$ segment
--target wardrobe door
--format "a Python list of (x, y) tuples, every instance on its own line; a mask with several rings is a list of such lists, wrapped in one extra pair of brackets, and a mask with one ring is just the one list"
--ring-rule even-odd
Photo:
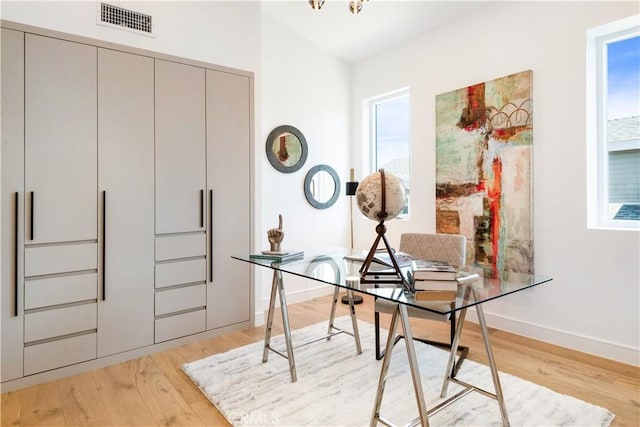
[(229, 73), (207, 70), (207, 174), (209, 186), (209, 219), (207, 309), (207, 328), (211, 329), (251, 320), (251, 289), (250, 266), (229, 258), (234, 254), (248, 254), (250, 250), (251, 209), (250, 164), (252, 80), (248, 77)]
[(25, 47), (25, 183), (27, 194), (27, 244), (90, 240), (97, 239), (97, 148), (96, 139), (97, 129), (96, 98), (97, 94), (96, 73), (96, 47), (26, 33)]
[(2, 87), (1, 110), (2, 123), (1, 130), (1, 201), (0, 205), (1, 231), (2, 236), (0, 276), (1, 290), (1, 350), (0, 359), (2, 364), (1, 373), (1, 382), (21, 377), (23, 373), (23, 336), (24, 308), (23, 287), (24, 171), (24, 33), (12, 30), (2, 29), (1, 38), (1, 83)]
[(154, 322), (154, 66), (152, 58), (99, 48), (98, 53), (98, 179), (100, 215), (98, 326), (98, 357), (104, 356), (153, 344)]
[[(96, 358), (97, 219), (97, 47), (31, 34), (25, 34), (25, 188), (26, 192), (25, 227), (25, 308), (24, 337), (24, 374), (28, 375)], [(48, 293), (51, 287), (57, 287), (60, 292)], [(83, 319), (76, 321), (77, 312), (82, 312)], [(40, 292), (56, 297), (46, 299)], [(80, 274), (84, 280), (75, 282)]]
[(156, 183), (156, 234), (181, 232), (204, 231), (204, 222), (205, 158), (205, 69), (156, 59), (155, 75)]
[(155, 105), (156, 203), (155, 326), (155, 343), (204, 331), (206, 327), (206, 300), (204, 286), (206, 279), (205, 254), (206, 153), (205, 130), (205, 69), (161, 60), (155, 60)]

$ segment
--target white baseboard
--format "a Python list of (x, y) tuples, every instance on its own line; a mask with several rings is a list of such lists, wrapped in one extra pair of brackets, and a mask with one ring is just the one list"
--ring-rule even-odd
[[(640, 349), (630, 347), (615, 343), (544, 326), (507, 317), (485, 311), (485, 317), (488, 326), (494, 328), (541, 341), (608, 359), (635, 366), (640, 366)], [(478, 324), (476, 310), (471, 307), (468, 311), (467, 320)]]
[(255, 313), (254, 312), (254, 317), (255, 321), (254, 325), (255, 327), (264, 325), (266, 321), (265, 316), (265, 312), (262, 310), (259, 311)]

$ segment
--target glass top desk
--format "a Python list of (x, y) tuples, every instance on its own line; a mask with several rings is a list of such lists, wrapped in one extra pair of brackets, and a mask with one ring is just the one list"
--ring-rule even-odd
[[(552, 278), (526, 274), (507, 272), (496, 278), (487, 278), (474, 272), (474, 267), (465, 268), (466, 275), (458, 279), (458, 293), (455, 305), (440, 305), (437, 309), (425, 307), (423, 301), (416, 301), (412, 293), (400, 288), (382, 284), (378, 287), (371, 283), (361, 283), (358, 274), (359, 265), (344, 258), (348, 255), (362, 255), (361, 251), (339, 248), (325, 248), (306, 252), (303, 258), (281, 263), (260, 259), (253, 259), (245, 255), (232, 258), (273, 270), (273, 276), (264, 343), (263, 362), (267, 361), (270, 350), (288, 359), (292, 383), (297, 380), (283, 280), (283, 272), (334, 286), (334, 294), (327, 334), (303, 345), (329, 338), (335, 334), (344, 333), (354, 336), (357, 354), (362, 353), (361, 349), (353, 296), (354, 291), (397, 303), (392, 317), (371, 420), (372, 426), (382, 423), (388, 425), (393, 425), (379, 414), (398, 323), (402, 326), (419, 415), (411, 424), (429, 426), (428, 417), (471, 392), (476, 391), (497, 400), (501, 413), (503, 425), (509, 425), (508, 417), (497, 370), (490, 343), (482, 304), (548, 282)], [(451, 381), (462, 386), (463, 390), (433, 408), (426, 407), (407, 309), (410, 306), (444, 315), (449, 314), (460, 317), (457, 323), (447, 368), (444, 375), (441, 397), (446, 397), (448, 385)], [(469, 307), (475, 307), (491, 371), (495, 393), (490, 392), (456, 379), (453, 368), (466, 313)], [(270, 341), (274, 315), (276, 294), (280, 301), (287, 354), (282, 353), (270, 347)], [(334, 328), (333, 322), (340, 289), (346, 290), (354, 332)]]

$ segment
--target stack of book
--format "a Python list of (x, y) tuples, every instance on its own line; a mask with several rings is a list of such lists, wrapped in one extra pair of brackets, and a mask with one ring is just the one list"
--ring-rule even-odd
[(305, 256), (303, 251), (277, 252), (268, 251), (264, 251), (259, 254), (251, 254), (249, 259), (270, 261), (280, 263), (284, 263), (292, 261), (301, 259)]
[(415, 292), (415, 299), (425, 301), (451, 301), (455, 300), (457, 294), (458, 284), (456, 277), (457, 271), (453, 266), (446, 262), (441, 261), (415, 260), (412, 263), (411, 270)]

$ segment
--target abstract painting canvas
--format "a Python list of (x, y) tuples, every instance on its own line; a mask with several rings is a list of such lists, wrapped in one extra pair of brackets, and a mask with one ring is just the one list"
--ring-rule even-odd
[(532, 72), (529, 70), (442, 94), (436, 97), (436, 228), (438, 233), (464, 234), (468, 240), (467, 263), (482, 266), (487, 277), (494, 277), (501, 271), (533, 273), (532, 186)]

